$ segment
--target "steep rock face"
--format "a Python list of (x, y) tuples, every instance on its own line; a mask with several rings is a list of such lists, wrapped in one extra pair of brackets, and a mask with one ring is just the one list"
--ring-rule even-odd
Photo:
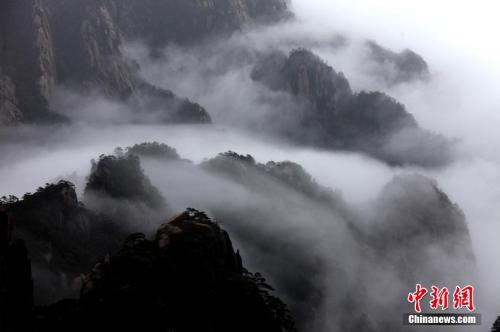
[(152, 46), (163, 46), (169, 43), (188, 43), (202, 40), (210, 36), (233, 32), (252, 22), (268, 22), (288, 16), (287, 3), (283, 0), (264, 1), (256, 0), (196, 0), (184, 1), (92, 0), (88, 1), (64, 0), (5, 0), (0, 6), (0, 68), (3, 72), (0, 82), (0, 119), (2, 123), (18, 122), (22, 119), (29, 121), (52, 121), (64, 119), (49, 109), (49, 102), (57, 83), (84, 92), (99, 92), (108, 97), (130, 101), (134, 108), (145, 110), (153, 103), (156, 109), (161, 109), (164, 114), (161, 119), (166, 122), (210, 123), (209, 114), (199, 105), (177, 97), (172, 92), (151, 86), (137, 76), (135, 65), (125, 61), (120, 49), (124, 38), (137, 38), (149, 41)]
[(22, 118), (27, 121), (52, 121), (65, 119), (49, 110), (49, 103), (56, 85), (63, 85), (83, 93), (98, 92), (107, 97), (130, 102), (135, 110), (146, 112), (151, 103), (155, 103), (155, 112), (160, 113), (160, 119), (166, 122), (210, 123), (209, 114), (199, 105), (178, 97), (170, 91), (156, 88), (139, 78), (134, 64), (128, 63), (123, 56), (120, 49), (123, 42), (122, 32), (112, 13), (112, 3), (104, 0), (81, 1), (41, 0), (25, 0), (17, 1), (7, 0), (0, 5), (0, 68), (4, 74), (0, 82), (1, 91), (0, 98), (2, 123), (17, 122)]
[(172, 42), (183, 44), (200, 41), (205, 38), (236, 31), (253, 22), (274, 22), (289, 16), (287, 1), (283, 0), (191, 0), (187, 1), (177, 0), (159, 1), (149, 0), (143, 1), (131, 0), (123, 1), (109, 1), (110, 6), (119, 25), (127, 38), (136, 39), (134, 38), (145, 39), (151, 46), (160, 47)]
[[(392, 164), (415, 164), (425, 166), (439, 166), (448, 162), (451, 154), (449, 143), (445, 138), (420, 128), (412, 115), (406, 111), (405, 107), (394, 99), (381, 92), (367, 92), (353, 93), (347, 80), (342, 73), (338, 73), (308, 50), (300, 49), (291, 52), (288, 57), (281, 52), (263, 56), (254, 68), (252, 78), (274, 90), (285, 91), (305, 103), (299, 115), (293, 115), (300, 118), (295, 128), (287, 128), (283, 133), (298, 142), (328, 148), (361, 151)], [(283, 114), (283, 120), (292, 115)]]
[(349, 83), (342, 73), (338, 73), (332, 68), (326, 65), (321, 59), (305, 49), (299, 49), (292, 52), (288, 57), (283, 53), (274, 53), (266, 55), (258, 62), (252, 72), (253, 79), (264, 83), (274, 90), (284, 90), (295, 96), (304, 98), (308, 101), (315, 107), (317, 112), (323, 112), (328, 109), (335, 109), (351, 97), (352, 93)]
[[(311, 108), (304, 116), (320, 125), (335, 127), (330, 134), (332, 136), (331, 143), (341, 145), (354, 145), (352, 140), (356, 138), (359, 133), (375, 139), (403, 127), (417, 127), (416, 122), (403, 106), (393, 99), (382, 93), (377, 92), (353, 94), (348, 81), (342, 73), (338, 73), (310, 51), (299, 49), (291, 52), (288, 57), (280, 53), (265, 57), (254, 69), (252, 76), (255, 80), (262, 81), (271, 88), (277, 90), (284, 90), (297, 97), (305, 99), (311, 104)], [(341, 139), (351, 133), (353, 137)], [(359, 139), (364, 140), (366, 136)]]
[(80, 301), (64, 301), (37, 313), (37, 325), (41, 331), (82, 331), (95, 330), (97, 325), (99, 331), (118, 330), (125, 331), (154, 330), (161, 326), (166, 330), (193, 332), (198, 331), (295, 331), (294, 324), (284, 304), (270, 293), (270, 288), (259, 274), (252, 274), (243, 268), (241, 258), (234, 250), (228, 234), (201, 212), (190, 209), (161, 226), (154, 239), (149, 240), (142, 234), (134, 234), (128, 237), (118, 254), (106, 258), (98, 263), (87, 277), (83, 286)]
[(25, 116), (25, 120), (41, 120), (45, 119), (54, 120), (55, 116), (48, 109), (48, 99), (53, 88), (56, 75), (51, 34), (47, 9), (42, 0), (23, 0), (19, 1), (7, 0), (0, 3), (0, 40), (1, 44), (0, 55), (0, 67), (6, 75), (10, 77), (15, 87), (19, 107)]
[(112, 2), (97, 0), (81, 2), (75, 1), (46, 0), (51, 10), (51, 23), (55, 38), (55, 49), (59, 79), (58, 83), (86, 91), (98, 90), (106, 96), (128, 101), (134, 109), (144, 112), (146, 117), (148, 112), (152, 112), (162, 121), (169, 123), (210, 123), (211, 119), (207, 112), (199, 105), (178, 97), (173, 92), (154, 87), (137, 76), (135, 65), (125, 60), (120, 48), (123, 43), (122, 31), (113, 14)]
[(254, 20), (267, 23), (272, 23), (284, 19), (289, 18), (294, 15), (290, 11), (290, 0), (273, 0), (269, 1), (263, 0), (248, 0), (247, 3), (247, 7), (249, 10), (250, 15)]
[(78, 290), (79, 275), (90, 268), (96, 258), (118, 248), (120, 242), (125, 233), (121, 227), (114, 227), (110, 221), (91, 212), (79, 203), (73, 185), (67, 182), (59, 182), (39, 189), (33, 194), (26, 194), (22, 200), (11, 199), (2, 204), (9, 217), (9, 222), (13, 230), (11, 235), (13, 240), (22, 239), (26, 241), (29, 255), (33, 263), (33, 273), (37, 281), (35, 285), (35, 296), (38, 303), (50, 303), (64, 296), (74, 295)]
[(342, 73), (337, 73), (330, 67), (325, 65), (323, 61), (312, 53), (304, 49), (293, 51), (287, 59), (283, 66), (282, 74), (288, 89), (293, 95), (305, 98), (315, 105), (318, 111), (336, 107), (346, 99), (350, 97), (352, 93), (349, 83)]
[(18, 122), (22, 119), (22, 113), (20, 109), (19, 102), (16, 95), (16, 88), (13, 82), (8, 76), (4, 75), (0, 72), (0, 125), (5, 124), (12, 124)]
[(55, 55), (57, 59), (57, 67), (59, 82), (63, 84), (68, 84), (90, 88), (100, 87), (106, 95), (127, 98), (135, 92), (135, 78), (130, 67), (123, 58), (119, 48), (122, 42), (122, 38), (120, 32), (103, 1), (70, 1), (46, 0), (45, 4), (50, 10), (50, 17), (51, 29), (54, 36)]

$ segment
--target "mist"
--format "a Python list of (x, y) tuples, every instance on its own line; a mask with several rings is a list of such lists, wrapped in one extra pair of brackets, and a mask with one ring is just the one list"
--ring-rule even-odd
[[(318, 273), (309, 281), (325, 292), (319, 311), (307, 327), (314, 331), (328, 331), (343, 326), (333, 313), (343, 311), (339, 299), (349, 296), (338, 290), (344, 284), (346, 292), (355, 286), (351, 276), (369, 272), (380, 289), (369, 294), (359, 306), (371, 314), (392, 315), (391, 310), (410, 310), (406, 303), (391, 302), (377, 310), (377, 295), (384, 294), (393, 299), (406, 297), (410, 284), (395, 271), (395, 256), (374, 264), (362, 245), (352, 238), (346, 225), (353, 218), (358, 225), (376, 223), (369, 217), (391, 209), (379, 203), (384, 187), (399, 175), (421, 174), (435, 180), (437, 184), (464, 213), (470, 234), (477, 267), (468, 265), (469, 261), (453, 261), (440, 280), (426, 280), (449, 287), (471, 280), (478, 292), (477, 311), (483, 315), (483, 329), (489, 327), (500, 312), (500, 271), (496, 263), (500, 247), (497, 235), (500, 231), (500, 133), (500, 99), (497, 90), (500, 85), (499, 49), (494, 35), (500, 28), (493, 15), (498, 4), (485, 0), (475, 5), (445, 1), (438, 4), (426, 1), (413, 5), (390, 0), (374, 2), (362, 0), (350, 2), (293, 0), (292, 5), (298, 20), (276, 26), (251, 28), (228, 38), (192, 46), (168, 45), (165, 49), (152, 51), (140, 40), (131, 40), (123, 49), (127, 57), (140, 65), (140, 76), (157, 85), (202, 104), (213, 119), (214, 125), (155, 125), (155, 114), (139, 125), (134, 106), (122, 104), (96, 93), (89, 98), (60, 85), (53, 101), (53, 107), (73, 120), (72, 124), (50, 126), (26, 125), (0, 129), (0, 194), (21, 196), (49, 182), (65, 179), (75, 183), (78, 196), (82, 198), (92, 160), (103, 154), (112, 154), (115, 148), (155, 141), (168, 144), (193, 163), (170, 163), (141, 158), (141, 164), (150, 180), (162, 193), (176, 213), (192, 206), (221, 218), (222, 226), (227, 228), (250, 268), (267, 273), (278, 294), (291, 301), (292, 308), (308, 307), (286, 292), (296, 281), (285, 278), (277, 263), (280, 259), (293, 257), (292, 252), (305, 252), (291, 264), (295, 268), (309, 268)], [(270, 90), (250, 77), (260, 54), (270, 51), (288, 52), (301, 47), (309, 48), (337, 71), (343, 72), (354, 90), (383, 91), (400, 101), (422, 126), (454, 141), (453, 162), (436, 169), (405, 165), (393, 166), (362, 153), (328, 150), (299, 145), (273, 134), (267, 122), (280, 112), (300, 113), (302, 106), (284, 92)], [(259, 184), (256, 189), (206, 171), (197, 165), (227, 151), (252, 155), (258, 163), (291, 161), (301, 165), (320, 185), (331, 189), (349, 212), (345, 215), (332, 215), (332, 210), (279, 183)], [(377, 65), (369, 61), (366, 40), (372, 40), (396, 52), (409, 48), (423, 56), (430, 69), (430, 79), (391, 85), (372, 74)], [(262, 243), (245, 234), (259, 234), (265, 243), (273, 241), (290, 250), (278, 255), (261, 248)], [(434, 260), (425, 266), (438, 266), (449, 258), (431, 245), (423, 256), (435, 254)], [(423, 270), (434, 277), (443, 271)], [(340, 258), (333, 253), (345, 251), (350, 253)], [(246, 219), (252, 211), (259, 211), (254, 218)], [(454, 270), (460, 263), (465, 271)], [(275, 219), (260, 220), (273, 214)]]
[[(305, 0), (293, 2), (302, 20), (327, 29), (338, 28), (357, 37), (374, 39), (396, 50), (410, 48), (423, 55), (431, 68), (432, 78), (429, 83), (405, 85), (393, 88), (383, 88), (405, 104), (408, 108), (424, 126), (460, 140), (460, 158), (453, 165), (437, 172), (418, 171), (436, 179), (444, 190), (464, 210), (471, 233), (475, 252), (477, 257), (480, 280), (478, 287), (480, 292), (487, 295), (482, 298), (481, 310), (487, 322), (497, 314), (499, 287), (495, 280), (500, 272), (493, 262), (494, 256), (500, 249), (499, 244), (494, 235), (498, 230), (500, 191), (497, 184), (500, 178), (499, 156), (500, 140), (498, 132), (500, 100), (496, 90), (500, 83), (500, 69), (498, 62), (500, 51), (494, 35), (500, 27), (492, 15), (499, 7), (494, 1), (465, 2), (442, 1), (438, 3), (425, 1), (412, 4), (394, 1), (357, 1), (348, 3), (339, 1), (322, 1), (316, 6), (310, 6)], [(359, 74), (359, 67), (347, 64), (344, 70), (358, 88), (382, 88), (375, 83)], [(333, 62), (338, 57), (331, 55), (329, 59)]]

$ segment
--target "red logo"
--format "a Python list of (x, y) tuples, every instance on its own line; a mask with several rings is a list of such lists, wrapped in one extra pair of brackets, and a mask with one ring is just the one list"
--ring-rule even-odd
[[(453, 309), (461, 309), (465, 308), (472, 312), (475, 310), (474, 301), (474, 286), (468, 285), (463, 288), (456, 286), (453, 296)], [(448, 309), (449, 305), (449, 297), (450, 293), (447, 287), (440, 288), (433, 285), (430, 294), (432, 298), (429, 303), (431, 310), (438, 310), (440, 307), (443, 311)], [(416, 284), (416, 288), (414, 292), (409, 293), (407, 299), (409, 303), (413, 303), (414, 305), (415, 312), (419, 313), (422, 311), (421, 302), (429, 292), (427, 289), (420, 284)]]
[(421, 310), (420, 302), (423, 298), (428, 292), (427, 289), (422, 287), (421, 284), (417, 284), (416, 287), (416, 291), (413, 293), (409, 293), (408, 296), (408, 300), (410, 303), (414, 303), (415, 309), (416, 312), (420, 314)]
[(440, 307), (441, 307), (443, 311), (447, 309), (448, 309), (448, 303), (449, 291), (447, 287), (440, 289), (436, 286), (432, 286), (432, 293), (431, 291), (432, 300), (430, 301), (430, 305), (431, 309), (436, 310)]
[(474, 287), (468, 285), (462, 288), (461, 289), (458, 285), (456, 288), (453, 295), (454, 303), (453, 305), (454, 309), (459, 309), (466, 308), (471, 312), (475, 311), (473, 299)]

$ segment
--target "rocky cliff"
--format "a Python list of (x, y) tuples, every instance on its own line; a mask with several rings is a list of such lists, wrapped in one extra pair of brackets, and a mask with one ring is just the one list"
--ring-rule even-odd
[(3, 74), (9, 78), (2, 80), (1, 92), (5, 96), (4, 91), (16, 96), (17, 103), (12, 103), (13, 98), (3, 97), (11, 101), (11, 106), (16, 105), (17, 112), (9, 112), (9, 108), (2, 107), (2, 117), (6, 118), (8, 123), (22, 119), (15, 113), (22, 114), (24, 119), (42, 120), (58, 118), (49, 111), (48, 101), (55, 82), (56, 74), (54, 52), (47, 8), (42, 0), (23, 0), (19, 1), (7, 0), (0, 3), (0, 67)]
[(130, 66), (123, 58), (119, 48), (122, 42), (122, 36), (104, 1), (66, 1), (48, 0), (44, 2), (45, 10), (50, 11), (50, 33), (53, 37), (54, 55), (57, 60), (58, 81), (62, 83), (90, 89), (98, 87), (107, 95), (126, 98), (136, 92), (136, 79)]
[(148, 42), (153, 46), (161, 47), (169, 43), (190, 43), (200, 41), (211, 36), (231, 33), (253, 23), (278, 20), (289, 15), (286, 0), (261, 1), (257, 0), (233, 0), (147, 1), (129, 0), (119, 1), (109, 0), (71, 1), (55, 0), (5, 0), (0, 5), (0, 74), (0, 123), (12, 123), (21, 121), (62, 120), (63, 118), (50, 110), (49, 103), (55, 86), (59, 85), (89, 92), (96, 91), (112, 98), (133, 101), (134, 107), (147, 109), (149, 100), (154, 99), (163, 104), (164, 112), (174, 113), (174, 117), (164, 117), (167, 122), (210, 122), (210, 117), (200, 106), (179, 98), (171, 92), (155, 88), (138, 77), (135, 65), (127, 62), (121, 52), (124, 39), (140, 39)]
[(10, 77), (3, 75), (0, 71), (0, 123), (5, 124), (11, 124), (17, 122), (21, 120), (23, 115), (20, 109), (19, 101), (17, 98), (16, 87)]
[(297, 118), (296, 125), (281, 131), (287, 136), (298, 142), (328, 148), (359, 151), (393, 164), (415, 164), (423, 166), (439, 166), (447, 163), (450, 159), (450, 143), (445, 138), (422, 129), (403, 105), (384, 93), (378, 92), (353, 92), (348, 81), (343, 74), (337, 72), (309, 50), (297, 49), (287, 55), (280, 52), (263, 55), (253, 69), (252, 78), (264, 84), (272, 90), (285, 91), (296, 99), (296, 105), (303, 105), (298, 114), (281, 114), (282, 122), (293, 123), (286, 119), (292, 116)]
[(275, 22), (290, 16), (287, 0), (191, 0), (187, 1), (177, 0), (158, 1), (152, 0), (141, 1), (135, 0), (125, 0), (123, 1), (108, 1), (109, 7), (119, 26), (127, 38), (132, 39), (138, 38), (147, 41), (150, 46), (157, 47), (172, 43), (188, 44), (201, 41), (209, 37), (223, 36), (242, 29), (250, 24)]

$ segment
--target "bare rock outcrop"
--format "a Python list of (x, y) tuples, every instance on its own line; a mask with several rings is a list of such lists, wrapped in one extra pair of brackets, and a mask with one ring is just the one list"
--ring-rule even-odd
[(16, 95), (16, 88), (13, 82), (8, 76), (4, 75), (0, 71), (0, 124), (12, 124), (18, 122), (22, 119), (22, 113), (19, 107), (19, 101)]
[[(15, 88), (15, 95), (18, 102), (18, 113), (23, 113), (23, 120), (55, 120), (59, 117), (49, 110), (48, 100), (55, 83), (56, 75), (54, 52), (50, 27), (48, 11), (43, 0), (5, 0), (0, 5), (0, 68), (10, 79)], [(20, 120), (21, 116), (11, 118), (13, 120)]]
[(239, 30), (249, 24), (279, 20), (289, 15), (287, 4), (284, 0), (263, 1), (255, 0), (195, 0), (185, 1), (91, 0), (87, 1), (65, 0), (5, 0), (0, 5), (0, 69), (3, 73), (0, 82), (0, 123), (13, 123), (21, 121), (61, 121), (65, 119), (50, 109), (49, 104), (56, 85), (63, 85), (84, 93), (97, 91), (107, 97), (131, 102), (138, 111), (147, 109), (151, 99), (162, 104), (162, 121), (170, 122), (206, 123), (211, 121), (209, 115), (200, 105), (178, 97), (170, 91), (159, 89), (142, 80), (137, 74), (136, 65), (127, 61), (121, 51), (124, 39), (139, 39), (148, 41), (150, 45), (160, 47), (170, 43), (190, 43)]

